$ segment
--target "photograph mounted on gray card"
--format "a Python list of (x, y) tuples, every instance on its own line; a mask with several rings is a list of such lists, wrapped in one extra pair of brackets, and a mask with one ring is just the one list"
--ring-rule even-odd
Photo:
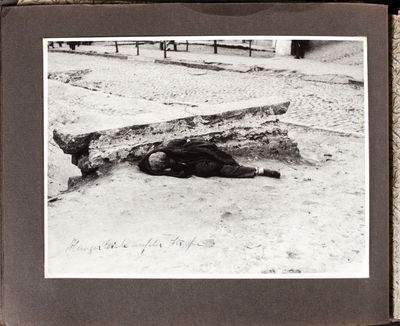
[(167, 37), (48, 38), (43, 41), (44, 74), (45, 278), (51, 278), (332, 278), (369, 278), (369, 187), (367, 37), (265, 36), (212, 36), (206, 37)]

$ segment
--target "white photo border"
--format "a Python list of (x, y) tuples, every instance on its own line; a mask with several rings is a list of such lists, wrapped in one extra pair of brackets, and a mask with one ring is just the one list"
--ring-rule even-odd
[[(238, 35), (232, 36), (224, 36), (159, 36), (155, 37), (151, 36), (141, 37), (76, 37), (68, 38), (64, 37), (54, 38), (43, 38), (43, 101), (44, 105), (43, 117), (44, 169), (44, 278), (102, 279), (354, 279), (369, 278), (370, 232), (370, 180), (369, 176), (370, 172), (369, 159), (369, 116), (368, 85), (368, 67), (367, 36), (361, 36), (253, 36)], [(298, 274), (294, 273), (282, 274), (204, 274), (107, 274), (52, 274), (48, 272), (48, 77), (48, 43), (60, 41), (64, 42), (75, 41), (162, 41), (175, 40), (179, 41), (208, 40), (305, 40), (336, 41), (363, 41), (364, 104), (364, 136), (365, 140), (364, 144), (365, 160), (365, 228), (364, 232), (365, 242), (365, 252), (363, 264), (363, 271), (358, 273), (304, 273)]]

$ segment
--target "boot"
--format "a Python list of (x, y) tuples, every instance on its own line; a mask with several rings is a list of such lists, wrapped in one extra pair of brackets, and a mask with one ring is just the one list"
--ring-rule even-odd
[(266, 169), (264, 169), (264, 171), (262, 175), (265, 176), (273, 178), (275, 178), (279, 179), (281, 175), (280, 176), (280, 172), (272, 170)]

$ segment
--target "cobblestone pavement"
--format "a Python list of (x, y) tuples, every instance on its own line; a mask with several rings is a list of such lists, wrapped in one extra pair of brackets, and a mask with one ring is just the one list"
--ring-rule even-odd
[(74, 85), (125, 97), (145, 99), (175, 105), (185, 105), (185, 103), (208, 104), (226, 103), (261, 97), (274, 96), (279, 96), (291, 101), (291, 105), (283, 120), (322, 128), (326, 128), (349, 132), (364, 132), (364, 87), (337, 82), (331, 82), (326, 78), (307, 80), (306, 76), (288, 71), (280, 72), (257, 71), (245, 73), (203, 70), (178, 66), (156, 64), (151, 62), (126, 61), (108, 58), (60, 53), (49, 53), (49, 73), (58, 73), (75, 70), (80, 70), (68, 82)]

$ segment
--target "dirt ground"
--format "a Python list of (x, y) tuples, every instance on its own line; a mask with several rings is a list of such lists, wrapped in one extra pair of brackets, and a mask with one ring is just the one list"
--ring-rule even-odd
[[(140, 100), (174, 102), (172, 109), (180, 108), (189, 102), (197, 103), (206, 99), (212, 103), (220, 103), (230, 99), (264, 95), (286, 95), (292, 102), (287, 119), (293, 122), (306, 123), (312, 126), (355, 132), (362, 136), (344, 136), (337, 133), (289, 125), (289, 136), (297, 142), (305, 162), (297, 164), (252, 158), (237, 158), (241, 163), (254, 166), (262, 166), (280, 170), (283, 177), (279, 180), (262, 177), (248, 179), (198, 178), (182, 179), (149, 176), (140, 172), (136, 166), (126, 163), (118, 165), (106, 175), (90, 182), (73, 191), (64, 192), (68, 177), (78, 175), (79, 171), (53, 142), (49, 132), (49, 195), (59, 198), (48, 205), (48, 242), (47, 275), (102, 276), (106, 277), (157, 275), (179, 277), (189, 274), (204, 276), (227, 274), (232, 276), (253, 274), (271, 276), (275, 274), (342, 273), (361, 273), (365, 269), (365, 181), (362, 89), (347, 85), (309, 81), (294, 75), (289, 76), (257, 73), (248, 75), (223, 72), (207, 72), (189, 68), (145, 65), (146, 75), (142, 75), (141, 65), (134, 63), (116, 63), (110, 59), (79, 56), (79, 61), (72, 55), (55, 53), (50, 55), (49, 72), (89, 69), (87, 73), (70, 82), (49, 80), (49, 130), (66, 128), (79, 130), (136, 121), (149, 112), (140, 112)], [(315, 112), (322, 107), (325, 112)]]

